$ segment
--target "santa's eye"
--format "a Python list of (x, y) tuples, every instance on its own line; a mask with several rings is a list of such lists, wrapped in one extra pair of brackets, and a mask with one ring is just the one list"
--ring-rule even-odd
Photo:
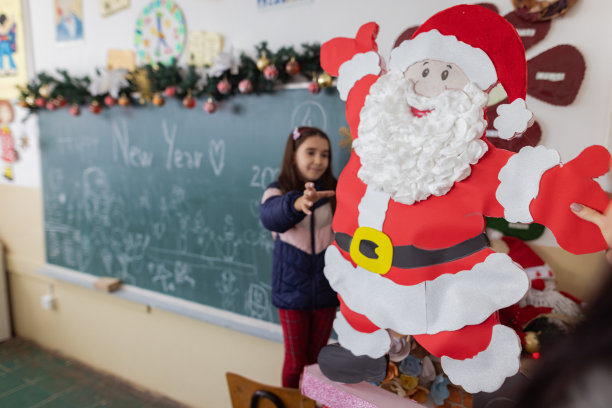
[(449, 71), (448, 70), (444, 70), (441, 74), (441, 78), (443, 81), (447, 79), (449, 74)]
[(424, 70), (423, 69), (422, 75), (423, 77), (427, 77), (429, 73), (430, 72), (428, 68)]

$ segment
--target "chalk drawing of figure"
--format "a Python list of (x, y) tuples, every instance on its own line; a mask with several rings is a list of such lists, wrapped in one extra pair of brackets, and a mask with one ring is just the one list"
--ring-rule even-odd
[(195, 214), (191, 231), (196, 237), (196, 242), (201, 248), (199, 251), (202, 255), (207, 256), (210, 247), (214, 240), (214, 233), (211, 228), (207, 226), (202, 212), (199, 209)]
[(223, 235), (217, 238), (217, 243), (218, 249), (221, 257), (224, 261), (233, 262), (237, 253), (237, 247), (241, 244), (241, 240), (236, 235), (233, 217), (230, 215), (226, 215), (224, 219)]
[(245, 311), (252, 317), (271, 320), (272, 315), (272, 309), (270, 299), (271, 298), (270, 291), (264, 285), (251, 283), (248, 292), (246, 295), (245, 304)]
[(235, 275), (229, 270), (224, 270), (221, 274), (220, 280), (217, 281), (215, 285), (219, 293), (222, 297), (222, 308), (226, 310), (234, 310), (234, 297), (238, 294), (239, 290), (235, 285), (237, 280)]
[[(15, 75), (17, 72), (17, 68), (12, 56), (16, 51), (16, 40), (15, 42), (16, 25), (15, 21), (10, 17), (5, 14), (0, 12), (0, 75)], [(5, 56), (8, 61), (9, 67), (5, 68), (4, 62)]]

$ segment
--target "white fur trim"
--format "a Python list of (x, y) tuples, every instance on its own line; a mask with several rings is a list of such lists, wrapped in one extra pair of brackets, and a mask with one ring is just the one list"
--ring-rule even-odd
[(492, 338), (488, 348), (470, 359), (456, 360), (446, 356), (442, 356), (441, 361), (443, 369), (452, 383), (462, 386), (468, 393), (485, 392), (493, 392), (501, 386), (506, 378), (516, 374), (519, 369), (519, 359), (521, 351), (520, 341), (514, 330), (502, 325), (494, 325)]
[[(421, 334), (426, 332), (426, 314), (425, 283), (411, 286), (401, 286), (388, 279), (359, 267), (355, 267), (343, 257), (335, 246), (331, 246), (326, 250), (324, 273), (332, 288), (339, 293), (343, 300), (350, 309), (358, 313), (366, 315), (375, 325), (381, 328), (390, 328), (402, 334)], [(410, 313), (406, 313), (409, 309)]]
[(369, 186), (368, 187), (358, 206), (359, 213), (358, 220), (359, 227), (368, 227), (376, 229), (380, 231), (382, 228), (388, 206), (390, 195), (382, 191), (376, 190)]
[(495, 253), (488, 256), (484, 261), (476, 265), (470, 270), (466, 270), (453, 274), (445, 274), (432, 281), (428, 281), (426, 285), (427, 297), (427, 333), (434, 334), (443, 331), (450, 331), (457, 330), (467, 325), (477, 324), (482, 322), (496, 310), (506, 307), (518, 302), (522, 298), (529, 288), (529, 280), (524, 272), (508, 255), (501, 253)]
[(458, 65), (464, 73), (484, 91), (486, 91), (497, 82), (497, 76), (495, 68), (487, 54), (482, 50), (460, 41), (453, 35), (444, 36), (436, 29), (420, 34), (413, 39), (403, 41), (399, 46), (392, 50), (389, 65), (390, 70), (397, 69), (404, 71), (414, 63), (428, 59), (454, 63)]
[[(467, 325), (481, 323), (496, 310), (518, 302), (528, 289), (529, 282), (523, 270), (505, 254), (492, 254), (471, 269), (452, 274), (445, 274), (434, 280), (410, 286), (399, 285), (388, 279), (359, 267), (353, 267), (351, 263), (344, 259), (336, 247), (332, 246), (326, 250), (324, 272), (332, 288), (338, 292), (348, 307), (355, 312), (366, 315), (379, 328), (389, 328), (401, 334), (433, 334), (443, 331), (456, 330)], [(411, 313), (403, 313), (407, 309)]]
[(367, 75), (377, 75), (381, 72), (380, 61), (380, 57), (374, 50), (366, 53), (361, 53), (354, 55), (352, 59), (344, 62), (340, 67), (337, 83), (337, 87), (341, 99), (345, 101), (347, 98), (350, 91), (356, 82)]
[(498, 174), (498, 178), (501, 182), (496, 191), (496, 199), (504, 208), (504, 218), (510, 222), (529, 223), (534, 221), (529, 209), (532, 199), (537, 197), (541, 178), (546, 171), (554, 167), (560, 163), (560, 157), (558, 152), (540, 145), (535, 147), (525, 146), (516, 154), (512, 156)]
[(356, 330), (349, 324), (341, 313), (337, 312), (333, 327), (338, 336), (338, 340), (341, 346), (349, 350), (357, 356), (366, 355), (373, 358), (378, 358), (383, 356), (389, 351), (391, 344), (390, 336), (386, 330), (380, 329), (370, 333), (363, 333)]
[(527, 109), (526, 102), (521, 98), (517, 98), (511, 103), (498, 106), (497, 111), (498, 116), (494, 121), (494, 126), (498, 131), (497, 137), (508, 140), (519, 134), (523, 133), (533, 122), (533, 113)]

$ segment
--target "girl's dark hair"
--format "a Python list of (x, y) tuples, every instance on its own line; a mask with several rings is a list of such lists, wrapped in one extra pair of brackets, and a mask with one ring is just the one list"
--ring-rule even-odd
[[(321, 190), (335, 190), (337, 181), (332, 172), (332, 152), (330, 139), (324, 131), (314, 127), (302, 126), (297, 128), (288, 136), (282, 161), (280, 174), (278, 180), (279, 187), (283, 194), (291, 191), (300, 190), (304, 190), (304, 181), (300, 179), (298, 171), (295, 162), (295, 153), (301, 144), (310, 137), (316, 136), (324, 138), (328, 143), (330, 148), (329, 153), (329, 162), (327, 168), (319, 180)], [(335, 212), (336, 202), (335, 196), (329, 198), (332, 208)], [(298, 138), (293, 138), (295, 133)]]

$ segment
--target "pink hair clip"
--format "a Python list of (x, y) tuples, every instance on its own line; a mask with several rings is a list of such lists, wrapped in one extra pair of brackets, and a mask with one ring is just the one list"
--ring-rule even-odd
[(294, 141), (298, 139), (300, 136), (300, 132), (298, 127), (295, 127), (292, 133), (292, 136)]

